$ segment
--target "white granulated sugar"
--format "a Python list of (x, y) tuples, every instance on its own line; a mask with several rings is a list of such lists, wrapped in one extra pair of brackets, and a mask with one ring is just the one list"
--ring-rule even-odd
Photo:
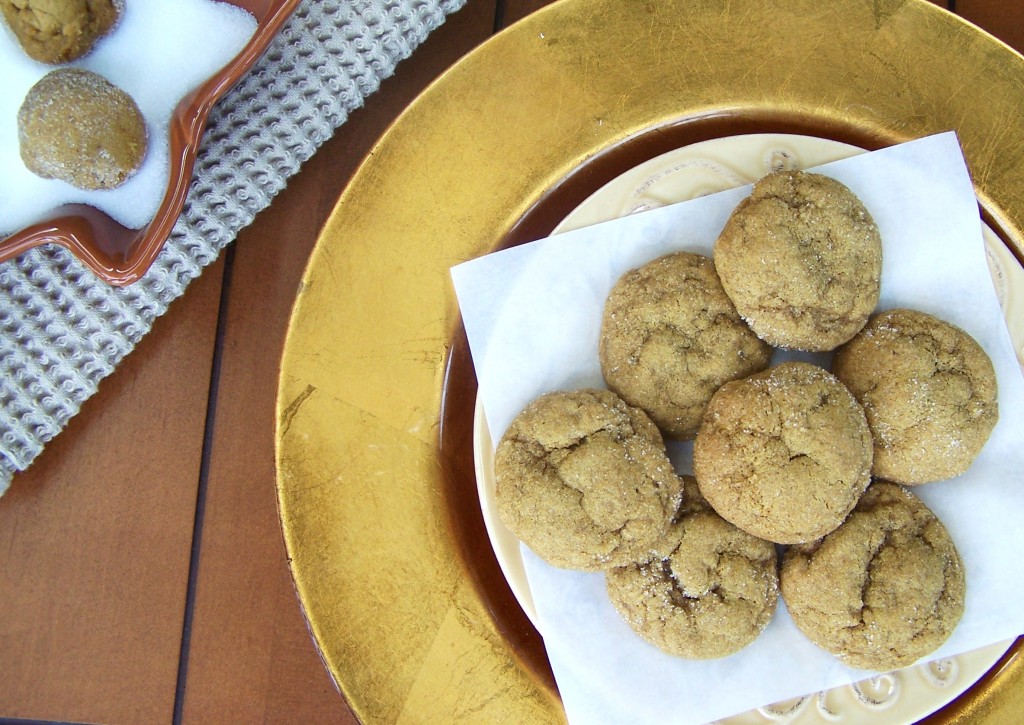
[(61, 181), (43, 179), (27, 171), (20, 157), (17, 130), (17, 112), (31, 86), (55, 67), (33, 61), (26, 56), (5, 23), (0, 20), (0, 76), (3, 80), (0, 105), (0, 237), (45, 218), (50, 211), (65, 203), (83, 203), (97, 207), (125, 226), (138, 230), (152, 220), (166, 191), (169, 175), (169, 118), (181, 99), (228, 63), (243, 48), (257, 28), (255, 17), (229, 3), (199, 0), (128, 0), (119, 24), (85, 57), (67, 65), (85, 68), (98, 73), (133, 97), (146, 120), (150, 146), (142, 168), (122, 186), (112, 190), (85, 192)]

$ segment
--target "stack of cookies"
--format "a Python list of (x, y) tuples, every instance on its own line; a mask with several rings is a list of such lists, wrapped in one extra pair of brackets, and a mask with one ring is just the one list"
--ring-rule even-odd
[[(840, 182), (819, 174), (783, 170), (764, 177), (735, 209), (714, 246), (714, 259), (678, 251), (622, 275), (606, 300), (598, 355), (608, 389), (555, 392), (537, 399), (513, 422), (496, 449), (497, 506), (506, 525), (543, 559), (556, 566), (605, 573), (610, 599), (629, 625), (643, 638), (672, 655), (713, 659), (737, 652), (755, 639), (771, 619), (780, 593), (797, 627), (813, 642), (853, 667), (884, 671), (910, 664), (936, 649), (955, 628), (964, 610), (965, 580), (962, 562), (946, 528), (906, 486), (937, 482), (963, 473), (979, 453), (998, 419), (994, 368), (985, 351), (965, 332), (924, 312), (898, 308), (875, 314), (881, 289), (882, 243), (876, 224), (860, 200)], [(694, 476), (677, 476), (665, 452), (664, 437), (693, 441)], [(770, 365), (774, 348), (834, 353), (830, 370), (801, 361)]]

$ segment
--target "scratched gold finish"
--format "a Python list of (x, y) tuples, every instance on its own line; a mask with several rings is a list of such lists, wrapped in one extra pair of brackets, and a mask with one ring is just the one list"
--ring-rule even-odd
[[(959, 134), (984, 210), (1020, 257), (1024, 211), (1024, 60), (999, 42), (923, 0), (563, 0), (519, 22), (462, 60), (414, 102), (375, 147), (339, 200), (313, 253), (294, 309), (280, 373), (276, 441), (280, 515), (298, 594), (327, 667), (358, 716), (365, 722), (557, 722), (565, 718), (550, 681), (513, 647), (469, 560), (455, 543), (455, 519), (478, 504), (469, 497), (452, 505), (439, 444), (449, 357), (460, 321), (447, 269), (494, 249), (575, 170), (640, 137), (668, 132), (695, 119), (723, 136), (731, 119), (754, 119), (766, 132), (796, 121), (807, 131), (882, 145), (952, 128)], [(1024, 709), (1021, 657), (1015, 657), (935, 719), (940, 722), (1005, 722)]]

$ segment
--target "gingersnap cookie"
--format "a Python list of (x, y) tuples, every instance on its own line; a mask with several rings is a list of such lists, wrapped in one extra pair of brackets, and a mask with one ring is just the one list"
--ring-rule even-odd
[(89, 52), (98, 40), (109, 32), (117, 23), (123, 11), (123, 0), (0, 0), (0, 9), (8, 25), (24, 51), (30, 57), (46, 64), (60, 64), (80, 58)]
[(874, 316), (857, 336), (840, 348), (833, 361), (832, 372), (844, 382), (864, 408), (874, 439), (873, 475), (911, 486), (946, 479), (965, 472), (983, 447), (998, 419), (997, 383), (992, 362), (980, 345), (963, 330), (925, 313), (906, 309), (893, 309)]
[(824, 175), (795, 171), (777, 171), (755, 183), (751, 195), (737, 206), (715, 243), (714, 258), (723, 286), (741, 315), (761, 338), (774, 346), (812, 351), (829, 351), (851, 338), (866, 322), (879, 299), (882, 254), (881, 239), (873, 218), (861, 202), (845, 185)]
[(950, 636), (964, 610), (965, 576), (961, 558), (945, 527), (918, 498), (894, 483), (878, 480), (869, 487), (845, 523), (820, 541), (788, 548), (781, 568), (781, 591), (794, 623), (810, 640), (852, 667), (885, 671), (907, 666), (935, 650)]
[(63, 68), (48, 73), (29, 90), (17, 116), (20, 153), (27, 168), (40, 177), (58, 179), (84, 190), (110, 189), (122, 185), (142, 164), (147, 150), (147, 135), (144, 117), (131, 97), (99, 75), (80, 68)]
[(776, 607), (778, 587), (775, 548), (773, 544), (746, 533), (721, 518), (700, 495), (695, 479), (684, 475), (684, 502), (668, 532), (656, 545), (656, 555), (650, 561), (617, 567), (606, 572), (606, 586), (611, 601), (624, 620), (644, 639), (669, 654), (694, 659), (719, 658), (735, 653), (753, 641), (770, 621)]
[(506, 526), (539, 556), (556, 567), (583, 570), (598, 570), (649, 557), (653, 544), (664, 534), (681, 498), (682, 484), (667, 457), (659, 430), (642, 410), (629, 406), (616, 395), (604, 389), (549, 393), (537, 399), (515, 418), (497, 446), (495, 458), (496, 498), (499, 514)]
[(721, 384), (763, 370), (770, 360), (771, 348), (757, 337), (742, 320), (723, 288), (710, 258), (696, 254), (681, 252), (661, 257), (622, 276), (611, 291), (604, 307), (599, 349), (602, 372), (608, 386), (630, 404), (644, 409), (666, 435), (687, 440), (696, 434), (704, 407)]
[(864, 413), (846, 387), (824, 369), (802, 362), (787, 362), (743, 380), (727, 383), (714, 395), (705, 412), (693, 451), (694, 471), (702, 494), (721, 516), (752, 535), (780, 544), (802, 543), (816, 539), (835, 529), (852, 509), (870, 481), (872, 442)]

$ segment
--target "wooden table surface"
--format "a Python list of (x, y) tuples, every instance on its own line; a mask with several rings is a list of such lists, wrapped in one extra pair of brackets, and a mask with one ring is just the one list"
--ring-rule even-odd
[[(355, 722), (321, 663), (293, 589), (276, 510), (274, 460), (274, 406), (279, 358), (296, 289), (313, 244), (340, 191), (377, 138), (415, 96), (449, 66), (496, 31), (544, 5), (546, 0), (468, 0), (355, 112), (224, 255), (188, 288), (27, 472), (16, 477), (0, 508), (0, 719), (86, 723)], [(1024, 2), (1016, 0), (953, 0), (938, 2), (1020, 50), (1024, 50)]]

